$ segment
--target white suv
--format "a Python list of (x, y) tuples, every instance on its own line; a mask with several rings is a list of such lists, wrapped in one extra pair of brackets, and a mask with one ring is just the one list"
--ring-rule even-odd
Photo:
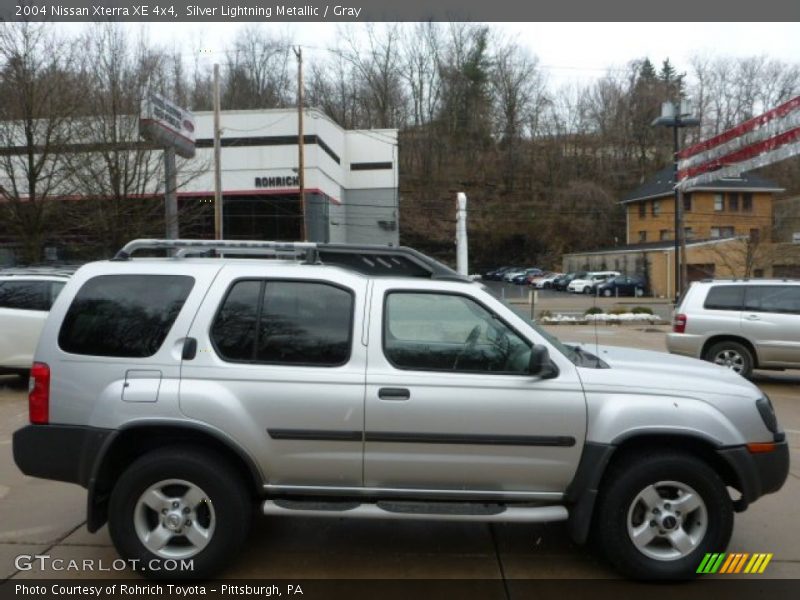
[(586, 274), (586, 277), (579, 279), (575, 279), (570, 282), (567, 288), (568, 292), (591, 294), (596, 285), (610, 278), (619, 276), (621, 273), (614, 271), (603, 271), (601, 272), (590, 272)]
[(704, 359), (730, 368), (748, 378), (754, 369), (773, 369), (800, 368), (800, 281), (776, 280), (705, 280), (691, 284), (675, 312), (673, 320), (673, 332), (667, 335), (667, 347), (670, 352)]
[(29, 370), (32, 364), (34, 351), (49, 310), (71, 274), (70, 270), (42, 268), (0, 270), (0, 371), (25, 372)]

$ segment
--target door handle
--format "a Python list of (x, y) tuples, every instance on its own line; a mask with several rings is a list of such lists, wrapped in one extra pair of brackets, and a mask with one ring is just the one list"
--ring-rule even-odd
[(410, 399), (410, 391), (405, 388), (380, 388), (378, 391), (379, 398), (387, 400), (406, 400)]
[(760, 320), (760, 317), (757, 315), (752, 314), (746, 316), (745, 319), (751, 321), (756, 321)]

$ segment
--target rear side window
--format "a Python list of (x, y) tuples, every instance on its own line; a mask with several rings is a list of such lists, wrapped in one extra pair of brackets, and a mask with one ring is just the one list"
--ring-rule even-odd
[(724, 310), (731, 310), (738, 311), (742, 310), (744, 297), (745, 286), (729, 285), (723, 286), (715, 286), (710, 288), (703, 307), (707, 309)]
[(782, 286), (753, 286), (747, 289), (745, 306), (747, 310), (751, 311), (781, 313), (800, 314), (800, 286), (794, 285), (786, 285)]
[(320, 282), (244, 280), (235, 283), (224, 300), (211, 329), (212, 342), (221, 358), (228, 361), (273, 364), (318, 366), (329, 367), (345, 364), (350, 357), (354, 301), (352, 293), (342, 288)]
[(12, 280), (0, 283), (0, 308), (39, 311), (48, 311), (52, 303), (51, 290), (52, 282), (41, 280), (18, 281)]
[(77, 293), (64, 319), (59, 335), (59, 345), (63, 351), (75, 354), (101, 356), (141, 358), (154, 355), (161, 346), (179, 313), (194, 284), (194, 278), (186, 276), (158, 275), (108, 275), (93, 278), (86, 282)]

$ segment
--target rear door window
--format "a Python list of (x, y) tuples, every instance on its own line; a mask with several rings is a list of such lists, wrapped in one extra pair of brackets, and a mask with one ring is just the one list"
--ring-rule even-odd
[(354, 297), (351, 291), (326, 283), (307, 281), (263, 280), (242, 280), (234, 283), (217, 314), (211, 329), (211, 340), (219, 356), (226, 361), (285, 365), (330, 367), (342, 365), (348, 362), (351, 350), (353, 322)]
[(0, 283), (0, 308), (39, 311), (48, 311), (52, 302), (50, 288), (51, 282), (43, 280), (11, 280)]
[(141, 358), (154, 355), (162, 345), (192, 288), (195, 280), (191, 277), (170, 275), (107, 275), (92, 278), (83, 285), (76, 295), (63, 321), (58, 340), (62, 350), (75, 354), (101, 356)]
[(746, 310), (757, 312), (800, 314), (800, 286), (794, 285), (785, 285), (783, 286), (752, 286), (747, 289), (745, 303)]
[(744, 294), (745, 286), (733, 285), (724, 285), (720, 286), (714, 286), (710, 288), (704, 304), (704, 308), (715, 310), (722, 310), (741, 311), (744, 303)]

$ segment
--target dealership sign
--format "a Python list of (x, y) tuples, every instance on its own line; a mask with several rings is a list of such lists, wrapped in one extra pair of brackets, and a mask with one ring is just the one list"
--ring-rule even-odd
[(285, 176), (255, 177), (254, 184), (256, 188), (286, 188), (299, 187), (299, 177), (296, 175)]
[(179, 107), (162, 96), (151, 92), (142, 103), (142, 109), (139, 124), (140, 135), (146, 139), (160, 146), (167, 147), (173, 146), (177, 154), (186, 158), (192, 158), (195, 154), (195, 119), (192, 113)]

